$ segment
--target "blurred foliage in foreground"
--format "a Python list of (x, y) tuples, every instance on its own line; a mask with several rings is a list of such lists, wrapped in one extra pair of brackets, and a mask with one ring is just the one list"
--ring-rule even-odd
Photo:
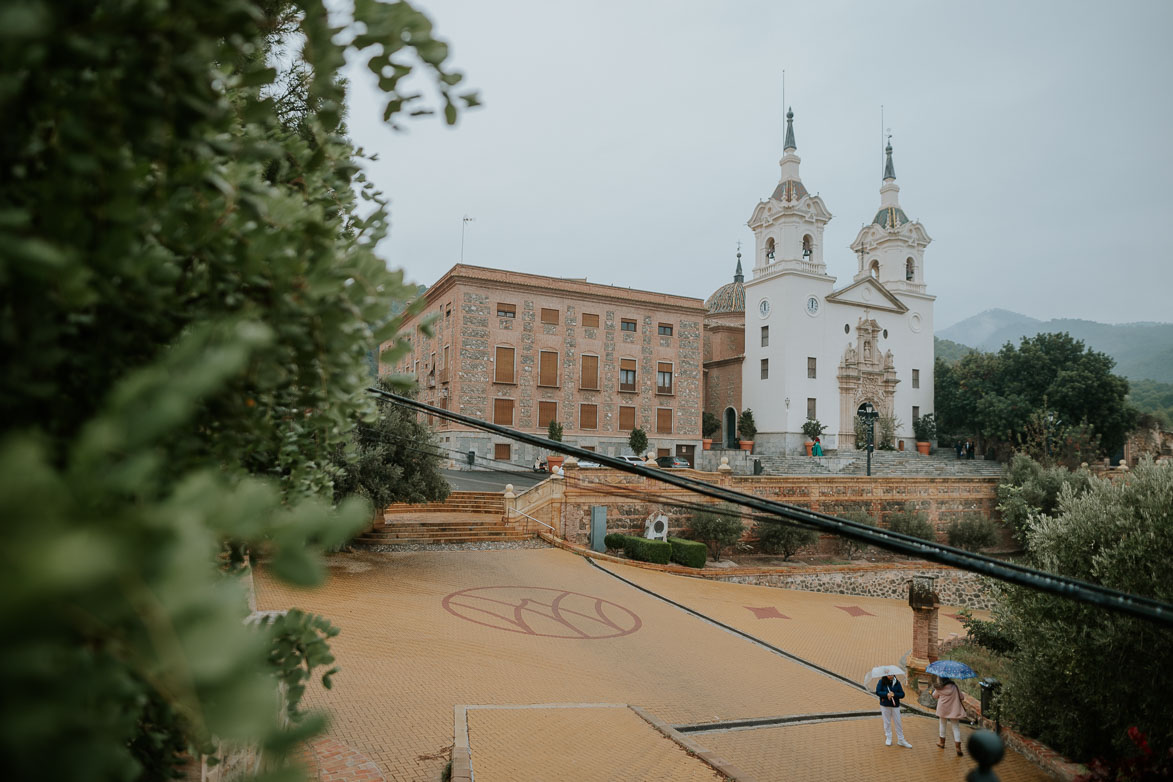
[[(370, 516), (362, 500), (334, 506), (332, 454), (360, 418), (372, 420), (375, 405), (364, 395), (367, 350), (396, 334), (392, 305), (414, 293), (373, 254), (389, 223), (384, 202), (359, 170), (358, 154), (343, 136), (340, 69), (348, 49), (369, 65), (386, 97), (386, 119), (439, 104), (448, 123), (476, 97), (452, 92), (462, 77), (444, 68), (448, 47), (433, 37), (430, 22), (406, 3), (356, 0), (353, 19), (338, 19), (316, 0), (102, 0), (15, 0), (0, 5), (0, 345), (5, 370), (0, 380), (0, 619), (5, 630), (0, 649), (0, 753), (13, 779), (89, 780), (167, 778), (177, 753), (213, 753), (219, 745), (259, 744), (272, 764), (322, 720), (303, 719), (283, 728), (276, 695), (278, 677), (296, 697), (309, 669), (331, 661), (324, 641), (337, 629), (304, 615), (258, 628), (242, 624), (247, 609), (239, 565), (247, 551), (264, 556), (278, 578), (311, 585), (323, 576), (319, 552), (344, 540)], [(402, 78), (421, 71), (425, 77), (406, 91)]]

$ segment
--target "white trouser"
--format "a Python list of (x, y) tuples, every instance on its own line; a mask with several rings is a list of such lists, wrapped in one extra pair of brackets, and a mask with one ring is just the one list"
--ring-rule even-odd
[(960, 732), (959, 721), (956, 719), (951, 719), (943, 717), (939, 717), (939, 738), (944, 739), (946, 735), (946, 724), (950, 723), (952, 726), (953, 737), (955, 742), (960, 742)]
[(892, 735), (892, 725), (895, 724), (896, 736), (898, 741), (904, 741), (905, 739), (903, 732), (900, 712), (899, 707), (881, 706), (881, 711), (885, 735), (890, 742)]

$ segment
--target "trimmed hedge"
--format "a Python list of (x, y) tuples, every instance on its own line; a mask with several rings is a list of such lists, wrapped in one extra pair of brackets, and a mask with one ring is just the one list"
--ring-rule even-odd
[(706, 545), (700, 542), (669, 537), (668, 542), (671, 547), (671, 561), (688, 567), (703, 568), (706, 563), (708, 550)]
[(669, 564), (673, 546), (666, 541), (652, 540), (634, 536), (625, 536), (623, 549), (627, 558), (659, 564)]
[(620, 533), (607, 533), (604, 538), (604, 544), (607, 549), (616, 550), (622, 550), (624, 547), (624, 542), (627, 536)]

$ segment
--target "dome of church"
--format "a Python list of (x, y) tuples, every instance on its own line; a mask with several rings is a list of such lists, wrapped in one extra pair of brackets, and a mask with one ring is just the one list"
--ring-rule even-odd
[(743, 282), (737, 280), (719, 287), (705, 302), (705, 306), (709, 314), (714, 314), (745, 311), (745, 290)]
[(872, 223), (885, 228), (897, 228), (910, 222), (908, 218), (901, 208), (894, 206), (882, 207), (877, 213)]

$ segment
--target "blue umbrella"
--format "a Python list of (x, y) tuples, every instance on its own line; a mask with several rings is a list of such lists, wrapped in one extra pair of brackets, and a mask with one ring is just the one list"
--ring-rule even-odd
[(961, 662), (952, 660), (939, 660), (931, 663), (927, 668), (926, 672), (943, 678), (956, 679), (960, 679), (977, 678), (977, 673), (967, 665)]

